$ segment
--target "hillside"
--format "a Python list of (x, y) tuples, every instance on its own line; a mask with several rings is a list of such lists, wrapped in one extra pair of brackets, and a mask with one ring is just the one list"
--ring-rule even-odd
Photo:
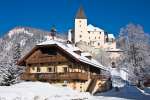
[[(32, 49), (34, 45), (43, 41), (48, 40), (46, 39), (50, 36), (50, 32), (28, 27), (15, 27), (15, 28), (11, 30), (2, 38), (0, 38), (0, 52), (1, 50), (0, 54), (1, 58), (0, 56), (0, 63), (7, 62), (7, 63), (11, 63), (12, 58), (13, 54), (13, 48), (15, 45), (15, 44), (19, 43), (20, 45), (21, 52), (21, 56), (22, 56), (28, 52), (28, 51)], [(59, 38), (63, 38), (62, 39), (66, 37), (64, 36), (59, 35), (61, 34), (57, 34), (58, 39)]]

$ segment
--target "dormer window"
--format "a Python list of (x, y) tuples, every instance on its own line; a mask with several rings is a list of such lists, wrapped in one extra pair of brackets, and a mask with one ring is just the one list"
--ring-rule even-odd
[(81, 56), (83, 56), (91, 60), (92, 58), (91, 54), (90, 54), (86, 52), (82, 53), (81, 52)]
[(81, 51), (79, 50), (73, 52), (77, 53), (75, 54), (81, 55)]
[(92, 56), (86, 56), (87, 58), (91, 60), (92, 58)]

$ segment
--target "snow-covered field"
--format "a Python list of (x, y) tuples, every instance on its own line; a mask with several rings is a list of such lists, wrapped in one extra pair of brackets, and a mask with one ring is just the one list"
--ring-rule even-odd
[(24, 82), (11, 86), (1, 86), (0, 89), (0, 100), (67, 100), (78, 99), (76, 100), (81, 99), (90, 99), (92, 100), (92, 96), (88, 93), (81, 93), (77, 91), (75, 91), (71, 89), (66, 87), (62, 87), (57, 85), (58, 86), (54, 85), (50, 85), (49, 83), (35, 82)]
[[(123, 88), (118, 92), (112, 90), (108, 92), (99, 94), (96, 96), (92, 96), (91, 94), (83, 92), (76, 91), (66, 87), (62, 87), (57, 85), (50, 85), (49, 83), (35, 82), (24, 82), (11, 86), (0, 86), (0, 100), (150, 100), (150, 96), (148, 92), (147, 95), (143, 92), (139, 91), (137, 88), (133, 87), (127, 87)], [(145, 89), (148, 91), (149, 91), (149, 88)]]

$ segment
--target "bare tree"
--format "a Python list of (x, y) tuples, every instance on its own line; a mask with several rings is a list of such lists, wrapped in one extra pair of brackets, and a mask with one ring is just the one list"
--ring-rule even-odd
[(128, 69), (129, 73), (129, 77), (131, 81), (138, 81), (136, 82), (144, 81), (144, 80), (146, 76), (148, 72), (149, 74), (150, 69), (150, 67), (149, 69), (150, 64), (147, 60), (149, 59), (150, 61), (149, 52), (149, 39), (150, 39), (148, 34), (144, 33), (143, 27), (139, 25), (129, 24), (128, 25), (122, 28), (121, 28), (119, 36), (120, 48), (122, 48), (124, 51), (124, 53), (120, 62), (120, 66), (122, 67), (126, 67)]

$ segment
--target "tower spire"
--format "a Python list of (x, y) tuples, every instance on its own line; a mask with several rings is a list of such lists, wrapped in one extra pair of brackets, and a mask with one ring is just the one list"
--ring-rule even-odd
[(86, 17), (82, 6), (81, 5), (79, 9), (78, 10), (78, 11), (76, 15), (76, 19), (86, 19)]

